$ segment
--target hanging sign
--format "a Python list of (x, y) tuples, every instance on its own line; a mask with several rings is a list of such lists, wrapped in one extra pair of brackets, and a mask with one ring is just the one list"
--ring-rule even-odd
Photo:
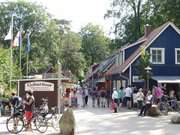
[(41, 81), (36, 81), (34, 82), (29, 82), (25, 83), (25, 91), (30, 91), (28, 90), (37, 91), (54, 91), (54, 83), (47, 82)]

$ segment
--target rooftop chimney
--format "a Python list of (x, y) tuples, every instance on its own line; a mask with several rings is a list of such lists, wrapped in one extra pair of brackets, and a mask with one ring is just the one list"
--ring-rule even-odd
[(147, 37), (152, 31), (153, 30), (151, 25), (147, 24), (144, 26), (144, 36)]

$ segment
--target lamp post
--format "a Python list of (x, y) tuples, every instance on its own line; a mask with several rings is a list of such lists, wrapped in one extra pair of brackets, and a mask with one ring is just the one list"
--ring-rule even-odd
[(146, 87), (148, 91), (149, 89), (149, 77), (150, 71), (153, 69), (149, 66), (148, 65), (145, 69), (147, 77), (146, 75), (146, 82), (147, 80)]
[(59, 59), (57, 63), (58, 65), (58, 92), (57, 96), (58, 104), (58, 113), (59, 113), (64, 110), (60, 110), (62, 109), (62, 102), (61, 104), (62, 99), (61, 94), (62, 96), (62, 88), (61, 84), (62, 86), (61, 81), (61, 63), (59, 61)]

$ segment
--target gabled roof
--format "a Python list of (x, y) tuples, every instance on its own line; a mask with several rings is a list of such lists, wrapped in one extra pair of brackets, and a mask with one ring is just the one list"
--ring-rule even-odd
[(135, 42), (131, 44), (126, 45), (119, 49), (123, 50), (127, 49), (142, 43), (146, 41), (147, 39), (147, 38), (143, 36), (144, 37), (142, 37), (138, 40)]
[(89, 79), (90, 78), (95, 74), (99, 72), (106, 72), (106, 70), (110, 68), (114, 62), (115, 60), (115, 55), (114, 54), (110, 56), (100, 63), (97, 68), (86, 77), (86, 79)]
[(161, 34), (170, 26), (173, 28), (174, 28), (175, 31), (180, 34), (180, 30), (172, 23), (170, 22), (168, 22), (159, 27), (155, 29), (146, 37), (146, 41), (142, 43), (138, 49), (121, 65), (114, 65), (107, 73), (107, 74), (111, 74), (122, 73), (126, 71), (129, 67), (141, 54), (141, 50), (143, 49), (147, 49)]

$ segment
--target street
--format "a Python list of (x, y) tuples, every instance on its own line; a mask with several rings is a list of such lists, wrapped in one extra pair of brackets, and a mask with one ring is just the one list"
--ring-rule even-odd
[(175, 114), (171, 114), (168, 116), (163, 116), (155, 118), (149, 117), (138, 117), (137, 115), (137, 111), (129, 111), (125, 109), (121, 110), (119, 113), (115, 114), (116, 113), (111, 113), (110, 110), (104, 109), (89, 109), (85, 110), (79, 110), (75, 111), (76, 120), (77, 124), (76, 128), (77, 132), (77, 135), (180, 135), (179, 130), (179, 125), (175, 125), (170, 123), (170, 117)]
[[(111, 113), (111, 110), (107, 109), (97, 108), (86, 107), (88, 108), (81, 108), (74, 111), (76, 122), (76, 135), (180, 135), (179, 130), (179, 125), (171, 124), (170, 121), (170, 117), (175, 114), (172, 114), (172, 113), (167, 116), (163, 116), (155, 118), (149, 117), (138, 117), (137, 115), (137, 111), (130, 111), (123, 108), (117, 113)], [(1, 116), (0, 121), (0, 135), (10, 135), (7, 130), (5, 124), (6, 118)], [(59, 134), (52, 128), (48, 128), (48, 131), (44, 134), (49, 135), (54, 135)], [(38, 131), (35, 131), (31, 132), (23, 132), (19, 134), (21, 135), (39, 135)]]

